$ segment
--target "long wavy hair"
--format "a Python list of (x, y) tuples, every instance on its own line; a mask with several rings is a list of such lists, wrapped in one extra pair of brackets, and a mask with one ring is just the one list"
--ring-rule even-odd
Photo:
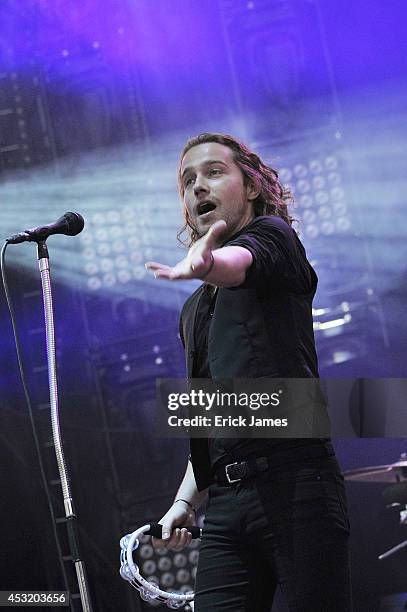
[[(290, 190), (282, 185), (275, 169), (265, 164), (256, 153), (252, 152), (247, 146), (230, 135), (218, 133), (202, 133), (187, 141), (182, 151), (178, 171), (178, 189), (182, 200), (185, 192), (181, 178), (181, 164), (186, 153), (192, 148), (201, 144), (214, 142), (228, 147), (232, 150), (235, 162), (242, 172), (246, 186), (251, 182), (260, 190), (259, 194), (253, 202), (253, 208), (255, 217), (264, 215), (277, 216), (285, 220), (290, 226), (295, 219), (289, 214), (288, 207), (294, 200)], [(184, 215), (185, 223), (177, 235), (178, 240), (183, 244), (189, 247), (200, 237), (189, 216), (187, 208), (184, 206)], [(182, 240), (181, 236), (186, 230), (188, 237)]]

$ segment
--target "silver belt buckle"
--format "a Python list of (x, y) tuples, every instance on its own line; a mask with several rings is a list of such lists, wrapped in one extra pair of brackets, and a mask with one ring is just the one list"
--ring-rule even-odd
[(229, 464), (225, 466), (225, 471), (227, 479), (229, 483), (233, 483), (238, 482), (242, 480), (242, 478), (232, 479), (230, 477), (228, 472), (228, 468), (234, 465), (236, 465), (240, 462), (236, 462)]

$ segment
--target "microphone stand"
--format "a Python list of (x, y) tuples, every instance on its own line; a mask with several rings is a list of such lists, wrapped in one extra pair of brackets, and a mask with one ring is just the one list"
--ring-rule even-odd
[(77, 519), (74, 508), (68, 472), (64, 456), (60, 432), (58, 405), (58, 397), (54, 325), (49, 259), (48, 251), (45, 241), (38, 241), (37, 246), (37, 252), (42, 288), (46, 329), (46, 339), (51, 417), (52, 432), (58, 468), (62, 487), (65, 516), (67, 520), (67, 527), (70, 550), (75, 567), (83, 612), (92, 612), (92, 608), (84, 563), (79, 552), (79, 543), (77, 523)]
[[(387, 551), (381, 554), (378, 558), (380, 560), (384, 559), (388, 557), (397, 552), (403, 548), (407, 546), (407, 540), (404, 540), (399, 544)], [(400, 525), (407, 524), (407, 504), (403, 504), (405, 509), (400, 511)], [(393, 506), (400, 506), (399, 502), (388, 506), (387, 505), (387, 509)]]

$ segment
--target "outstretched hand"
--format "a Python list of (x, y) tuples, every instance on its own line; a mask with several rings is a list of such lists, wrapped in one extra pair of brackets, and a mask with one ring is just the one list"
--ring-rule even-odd
[(218, 247), (221, 241), (220, 239), (227, 229), (227, 223), (223, 220), (219, 220), (212, 225), (206, 234), (193, 244), (185, 258), (172, 267), (156, 262), (146, 262), (145, 267), (149, 270), (153, 271), (155, 277), (169, 280), (192, 279), (203, 279), (208, 272), (212, 264), (211, 252)]

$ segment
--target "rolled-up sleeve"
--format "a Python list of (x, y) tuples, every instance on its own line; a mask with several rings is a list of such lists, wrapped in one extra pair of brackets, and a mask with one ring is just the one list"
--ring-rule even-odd
[(283, 286), (293, 291), (305, 293), (313, 289), (314, 280), (309, 263), (306, 258), (305, 251), (295, 232), (283, 219), (273, 216), (262, 216), (254, 219), (250, 225), (224, 246), (239, 246), (249, 250), (253, 258), (252, 264), (247, 271), (245, 281), (238, 287), (243, 288), (267, 284), (269, 286)]

